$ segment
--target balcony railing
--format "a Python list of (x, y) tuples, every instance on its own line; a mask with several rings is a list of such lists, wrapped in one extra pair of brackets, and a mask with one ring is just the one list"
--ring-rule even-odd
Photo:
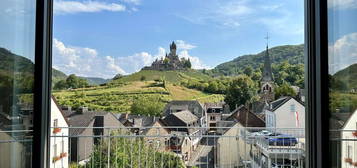
[[(270, 168), (282, 166), (304, 168), (305, 156), (303, 129), (279, 129), (269, 130), (272, 136), (264, 135), (261, 133), (269, 129), (263, 128), (223, 127), (214, 128), (218, 132), (212, 131), (207, 132), (209, 128), (195, 127), (109, 127), (56, 127), (61, 129), (61, 133), (51, 134), (51, 143), (57, 143), (56, 150), (58, 154), (65, 152), (69, 154), (63, 159), (73, 167), (151, 167), (163, 168), (178, 167), (214, 167), (218, 168), (233, 167), (266, 167)], [(292, 142), (286, 142), (282, 138), (287, 138), (288, 136)], [(50, 164), (59, 164), (64, 162), (60, 160)], [(62, 143), (62, 141), (66, 141), (63, 146), (57, 145)], [(194, 142), (199, 139), (198, 143)]]

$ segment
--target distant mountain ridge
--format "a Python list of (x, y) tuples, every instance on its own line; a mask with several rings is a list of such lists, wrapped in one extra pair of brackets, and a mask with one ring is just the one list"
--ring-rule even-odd
[(87, 80), (90, 85), (100, 85), (108, 82), (112, 79), (106, 79), (98, 77), (83, 77), (79, 76), (79, 77)]
[[(262, 65), (264, 61), (264, 56), (266, 51), (265, 50), (257, 54), (252, 54), (240, 56), (236, 58), (231, 61), (226, 62), (216, 66), (214, 69), (208, 71), (210, 72), (215, 76), (221, 76), (219, 75), (229, 76), (238, 75), (242, 73), (244, 69), (248, 66), (250, 66), (255, 69)], [(269, 49), (269, 54), (272, 61), (272, 63), (276, 63), (280, 62), (287, 61), (291, 64), (300, 64), (304, 63), (304, 46), (305, 45), (302, 44), (298, 45), (289, 45), (277, 46)]]

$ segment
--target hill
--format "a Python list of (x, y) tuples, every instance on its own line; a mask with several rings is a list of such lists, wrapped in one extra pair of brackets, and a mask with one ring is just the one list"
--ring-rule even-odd
[(109, 79), (100, 78), (98, 77), (79, 77), (85, 79), (86, 79), (90, 85), (99, 85), (104, 84), (110, 81)]
[(71, 90), (55, 91), (53, 93), (61, 105), (68, 105), (73, 107), (86, 106), (91, 109), (108, 111), (116, 113), (131, 112), (130, 108), (134, 101), (140, 99), (149, 100), (158, 100), (154, 103), (166, 103), (172, 100), (197, 100), (201, 102), (218, 102), (223, 100), (223, 95), (217, 94), (210, 94), (176, 85), (170, 82), (148, 81), (130, 81), (132, 82), (118, 83), (111, 83), (104, 86), (99, 86), (87, 88)]
[(180, 82), (185, 79), (187, 80), (192, 79), (196, 79), (207, 80), (211, 78), (211, 77), (199, 71), (190, 69), (192, 70), (171, 71), (167, 71), (147, 70), (142, 70), (138, 72), (134, 73), (130, 75), (120, 77), (110, 82), (111, 83), (121, 83), (126, 82), (141, 81), (145, 81), (164, 80), (172, 83), (176, 83)]
[[(255, 69), (258, 68), (263, 64), (264, 60), (265, 51), (259, 52), (261, 53), (240, 56), (231, 61), (223, 63), (217, 66), (213, 69), (208, 71), (208, 73), (214, 76), (220, 76), (222, 75), (227, 76), (231, 76), (241, 74), (246, 67), (250, 66)], [(274, 47), (268, 50), (272, 61), (272, 63), (276, 63), (286, 61), (291, 64), (300, 64), (304, 62), (304, 45), (303, 44), (299, 45), (287, 45)]]
[[(340, 85), (341, 83), (340, 87), (345, 87), (339, 89), (346, 89), (351, 90), (349, 89), (357, 88), (357, 64), (352, 64), (346, 68), (339, 71), (333, 75), (333, 78), (336, 82), (337, 80)], [(341, 86), (342, 85), (344, 86)]]

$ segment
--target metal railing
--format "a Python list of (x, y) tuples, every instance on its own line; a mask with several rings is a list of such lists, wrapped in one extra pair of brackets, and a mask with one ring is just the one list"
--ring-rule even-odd
[[(226, 127), (209, 128), (195, 127), (58, 127), (61, 131), (51, 134), (51, 147), (57, 145), (52, 157), (51, 164), (55, 165), (67, 161), (60, 166), (66, 167), (66, 163), (70, 164), (70, 167), (101, 167), (105, 168), (116, 167), (124, 168), (129, 167), (141, 168), (142, 167), (164, 168), (179, 167), (198, 167), (202, 168), (211, 167), (217, 168), (252, 167), (265, 167), (269, 168), (282, 167), (300, 168), (304, 167), (305, 155), (303, 129), (289, 128), (276, 128), (272, 129), (262, 128)], [(224, 134), (219, 134), (214, 131), (208, 131), (221, 129)], [(267, 129), (271, 135), (267, 135)], [(63, 143), (64, 146), (57, 146)], [(61, 154), (65, 156), (60, 157)]]
[(329, 137), (329, 141), (330, 157), (329, 161), (332, 168), (353, 168), (357, 167), (357, 130), (351, 129), (339, 129), (341, 130), (333, 129), (335, 130), (330, 130), (328, 137)]

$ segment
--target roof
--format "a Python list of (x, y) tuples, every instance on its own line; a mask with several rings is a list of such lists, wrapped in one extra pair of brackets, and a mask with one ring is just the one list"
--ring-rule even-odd
[(233, 114), (227, 119), (233, 119), (235, 120), (245, 127), (265, 127), (265, 122), (260, 118), (245, 107), (245, 106), (242, 105), (233, 111)]
[(262, 101), (256, 101), (251, 104), (252, 108), (251, 107), (252, 112), (256, 114), (261, 113), (262, 113), (265, 107), (266, 107), (266, 103)]
[(199, 118), (190, 112), (190, 111), (186, 110), (184, 111), (178, 112), (171, 114), (177, 117), (179, 119), (187, 124), (189, 124), (197, 121), (198, 119)]
[[(72, 113), (72, 114), (68, 119), (70, 127), (89, 127), (93, 120), (94, 121), (96, 116), (104, 116), (108, 114), (112, 114), (111, 115), (113, 114), (109, 112), (101, 112), (91, 111), (93, 112), (77, 113)], [(78, 135), (82, 133), (85, 129), (86, 128), (73, 128), (69, 130), (69, 134), (73, 136), (74, 135)], [(114, 114), (113, 117), (115, 117)]]
[(298, 100), (295, 99), (295, 98), (288, 96), (284, 97), (282, 97), (270, 103), (271, 107), (270, 108), (271, 111), (274, 111), (283, 105), (291, 99), (293, 99), (299, 103), (304, 106), (304, 104)]
[[(191, 124), (197, 123), (198, 119), (194, 114), (190, 113), (192, 112), (186, 110), (186, 111), (177, 112), (172, 114), (171, 114), (163, 119), (164, 124), (168, 126), (169, 127), (185, 127), (183, 128), (170, 128), (170, 130), (174, 131), (178, 131), (185, 132), (189, 133), (189, 134), (194, 132), (198, 129), (196, 128), (186, 128)], [(196, 126), (197, 125), (190, 125), (192, 126)]]

